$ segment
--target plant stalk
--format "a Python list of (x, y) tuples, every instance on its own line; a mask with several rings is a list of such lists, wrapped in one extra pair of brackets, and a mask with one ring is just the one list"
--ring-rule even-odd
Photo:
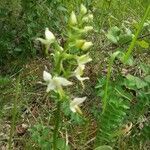
[(19, 81), (18, 79), (16, 86), (16, 96), (15, 97), (13, 106), (11, 114), (12, 114), (12, 119), (10, 132), (8, 144), (8, 149), (11, 150), (12, 149), (11, 145), (12, 147), (12, 140), (15, 127), (16, 118), (17, 110), (17, 99), (18, 101), (20, 87), (19, 86)]
[(103, 109), (102, 113), (104, 113), (107, 105), (108, 89), (108, 87), (110, 79), (112, 69), (113, 61), (115, 59), (110, 59), (108, 69), (106, 81), (105, 89), (103, 101)]
[(149, 6), (148, 6), (144, 15), (141, 22), (140, 23), (136, 33), (135, 32), (135, 36), (132, 41), (123, 59), (125, 63), (127, 61), (131, 54), (136, 43), (138, 37), (142, 29), (144, 23), (150, 12), (150, 3)]
[(56, 150), (57, 150), (57, 140), (59, 127), (60, 121), (60, 113), (61, 103), (59, 100), (57, 103), (57, 109), (55, 115), (55, 125), (53, 137), (53, 149)]
[(110, 59), (109, 62), (108, 70), (106, 80), (105, 88), (103, 102), (102, 100), (103, 104), (103, 108), (102, 115), (104, 113), (108, 102), (107, 98), (108, 96), (108, 88), (111, 75), (111, 74), (113, 63), (115, 59), (120, 53), (120, 51), (117, 51), (112, 54)]

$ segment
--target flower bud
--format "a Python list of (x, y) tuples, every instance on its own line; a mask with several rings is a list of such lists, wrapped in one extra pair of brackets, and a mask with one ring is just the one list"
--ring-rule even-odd
[(85, 40), (81, 40), (83, 39), (79, 40), (76, 40), (76, 44), (75, 44), (77, 48), (81, 48), (85, 42)]
[(72, 11), (70, 18), (70, 24), (72, 25), (76, 25), (77, 23), (77, 19), (74, 11)]
[(93, 47), (93, 43), (91, 42), (85, 42), (81, 48), (82, 50), (86, 50), (89, 49), (92, 45)]
[(85, 33), (94, 29), (93, 28), (92, 26), (85, 26), (83, 30), (84, 33), (85, 31)]
[(54, 41), (55, 39), (55, 38), (54, 34), (50, 31), (49, 30), (47, 27), (45, 30), (45, 39), (49, 41)]
[(86, 16), (82, 18), (82, 21), (85, 22), (89, 22), (89, 18)]
[(87, 16), (90, 21), (94, 20), (93, 19), (93, 14), (90, 14)]
[(88, 22), (93, 21), (93, 15), (91, 14), (84, 16), (82, 19), (83, 22)]
[(87, 8), (82, 4), (81, 3), (80, 10), (81, 14), (84, 15), (87, 13)]

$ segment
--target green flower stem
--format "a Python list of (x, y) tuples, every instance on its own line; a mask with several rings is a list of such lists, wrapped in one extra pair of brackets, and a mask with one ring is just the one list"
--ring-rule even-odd
[(14, 132), (16, 119), (17, 109), (17, 102), (19, 95), (20, 88), (19, 85), (19, 78), (16, 85), (16, 95), (14, 101), (13, 108), (11, 113), (12, 115), (12, 119), (10, 133), (8, 144), (8, 149), (11, 150), (12, 149), (11, 144), (12, 146), (12, 139)]
[(111, 74), (113, 63), (115, 59), (120, 53), (120, 51), (118, 51), (114, 52), (111, 56), (111, 57), (109, 61), (108, 72), (107, 71), (106, 85), (105, 86), (104, 97), (102, 101), (103, 105), (103, 107), (102, 105), (103, 109), (102, 113), (104, 113), (108, 102), (107, 98), (108, 96), (108, 88), (111, 75)]
[(60, 55), (55, 59), (55, 61), (56, 59), (55, 64), (56, 71), (55, 71), (58, 76), (60, 74), (62, 70), (61, 71), (62, 58)]
[(59, 127), (60, 119), (60, 115), (61, 103), (59, 100), (57, 103), (57, 109), (55, 113), (55, 126), (53, 136), (53, 150), (57, 150), (57, 140)]
[(127, 61), (131, 54), (136, 43), (138, 37), (142, 29), (144, 23), (150, 12), (150, 3), (149, 6), (148, 6), (143, 18), (141, 22), (140, 23), (134, 38), (133, 39), (125, 55), (123, 59), (125, 63)]
[(49, 49), (48, 45), (47, 47), (46, 45), (45, 52), (45, 56), (48, 57), (49, 55), (48, 51)]
[(108, 87), (111, 74), (113, 62), (114, 59), (110, 59), (108, 69), (106, 81), (105, 89), (104, 93), (104, 97), (102, 101), (103, 103), (103, 107), (102, 105), (103, 109), (102, 113), (104, 113), (107, 105), (107, 103), (108, 91)]

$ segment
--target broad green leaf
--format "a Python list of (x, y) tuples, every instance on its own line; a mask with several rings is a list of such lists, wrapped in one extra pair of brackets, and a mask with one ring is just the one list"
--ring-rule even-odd
[(142, 64), (141, 62), (140, 67), (145, 74), (150, 74), (150, 66), (143, 63)]
[(119, 39), (119, 37), (116, 37), (110, 34), (107, 34), (107, 37), (112, 43), (117, 44)]
[(120, 44), (124, 44), (128, 42), (132, 41), (132, 35), (124, 34), (122, 35), (120, 35), (119, 38), (119, 42)]
[(107, 34), (106, 35), (107, 37), (112, 43), (117, 44), (119, 40), (119, 36), (121, 32), (121, 30), (116, 26), (111, 28), (110, 28)]
[(94, 149), (95, 150), (113, 150), (112, 147), (111, 147), (107, 145), (102, 145), (104, 146), (100, 146)]
[[(130, 56), (126, 63), (127, 65), (132, 66), (134, 65), (134, 60), (132, 56)], [(119, 52), (121, 53), (117, 56), (119, 60), (123, 63), (124, 63), (124, 59), (123, 59), (125, 54), (123, 53), (125, 52)]]
[(131, 87), (131, 88), (135, 86), (138, 88), (136, 89), (140, 89), (143, 88), (148, 85), (148, 84), (139, 78), (131, 75), (129, 74), (125, 77), (127, 78), (129, 82), (127, 83), (128, 85), (127, 86)]
[(130, 102), (132, 99), (132, 95), (128, 92), (127, 92), (120, 87), (118, 86), (117, 85), (115, 89), (116, 93), (116, 94), (120, 95), (118, 96), (124, 97), (124, 98), (129, 100)]
[(69, 146), (67, 145), (66, 144), (65, 140), (63, 139), (58, 139), (57, 142), (57, 148), (60, 150), (70, 150)]
[(134, 60), (132, 56), (130, 56), (127, 61), (126, 64), (130, 66), (133, 66), (134, 64)]
[(21, 48), (15, 48), (14, 51), (19, 52), (23, 51), (22, 50)]
[(111, 56), (111, 57), (113, 60), (122, 52), (118, 51), (115, 51), (117, 52), (114, 52)]
[(143, 48), (147, 49), (148, 47), (149, 49), (149, 43), (145, 42), (147, 41), (142, 40), (141, 41), (137, 41), (137, 44)]
[(6, 77), (4, 77), (0, 76), (0, 86), (3, 86), (7, 84), (11, 81), (10, 78)]
[(58, 8), (58, 10), (63, 12), (67, 12), (67, 9), (64, 7), (60, 5), (61, 6), (58, 6), (57, 10)]
[(148, 75), (143, 79), (147, 82), (150, 83), (150, 75)]

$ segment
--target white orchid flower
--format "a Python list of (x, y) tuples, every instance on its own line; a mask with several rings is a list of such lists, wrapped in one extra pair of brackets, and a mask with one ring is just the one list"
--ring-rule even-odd
[(46, 45), (51, 43), (54, 42), (55, 38), (54, 34), (50, 31), (49, 30), (47, 27), (45, 30), (45, 39), (39, 38), (36, 39), (38, 40), (42, 43)]
[(92, 42), (86, 42), (82, 45), (81, 49), (86, 51), (87, 50), (94, 45), (93, 44)]
[(79, 65), (74, 72), (74, 74), (76, 77), (81, 83), (83, 88), (84, 88), (84, 86), (83, 81), (89, 79), (89, 77), (82, 77), (83, 73), (84, 68), (85, 70), (85, 65)]
[(52, 90), (62, 90), (62, 86), (65, 86), (72, 85), (72, 82), (71, 82), (66, 79), (62, 77), (51, 77), (53, 76), (49, 73), (45, 71), (43, 72), (43, 76), (44, 82), (45, 80), (47, 84), (47, 88), (46, 92), (48, 92)]
[(85, 65), (79, 65), (74, 72), (76, 77), (77, 77), (78, 80), (83, 81), (87, 79), (89, 79), (89, 77), (81, 77), (83, 74), (83, 70), (85, 69)]
[(78, 65), (83, 65), (91, 61), (92, 61), (92, 60), (89, 55), (89, 53), (86, 54), (81, 56), (78, 56), (77, 59)]
[(89, 77), (82, 77), (84, 69), (85, 69), (85, 64), (93, 60), (90, 58), (88, 53), (86, 54), (81, 56), (77, 56), (76, 60), (77, 59), (78, 66), (74, 72), (74, 74), (76, 77), (81, 83), (84, 88), (84, 86), (83, 81), (89, 79)]
[(88, 50), (92, 45), (93, 47), (93, 43), (91, 42), (87, 42), (86, 40), (80, 39), (81, 40), (76, 40), (76, 44), (75, 42), (77, 48), (79, 48), (83, 50), (84, 51)]
[(86, 97), (81, 97), (83, 98), (74, 98), (70, 103), (70, 108), (72, 112), (76, 113), (77, 112), (81, 114), (82, 114), (81, 109), (80, 111), (79, 105), (83, 103), (86, 99)]

